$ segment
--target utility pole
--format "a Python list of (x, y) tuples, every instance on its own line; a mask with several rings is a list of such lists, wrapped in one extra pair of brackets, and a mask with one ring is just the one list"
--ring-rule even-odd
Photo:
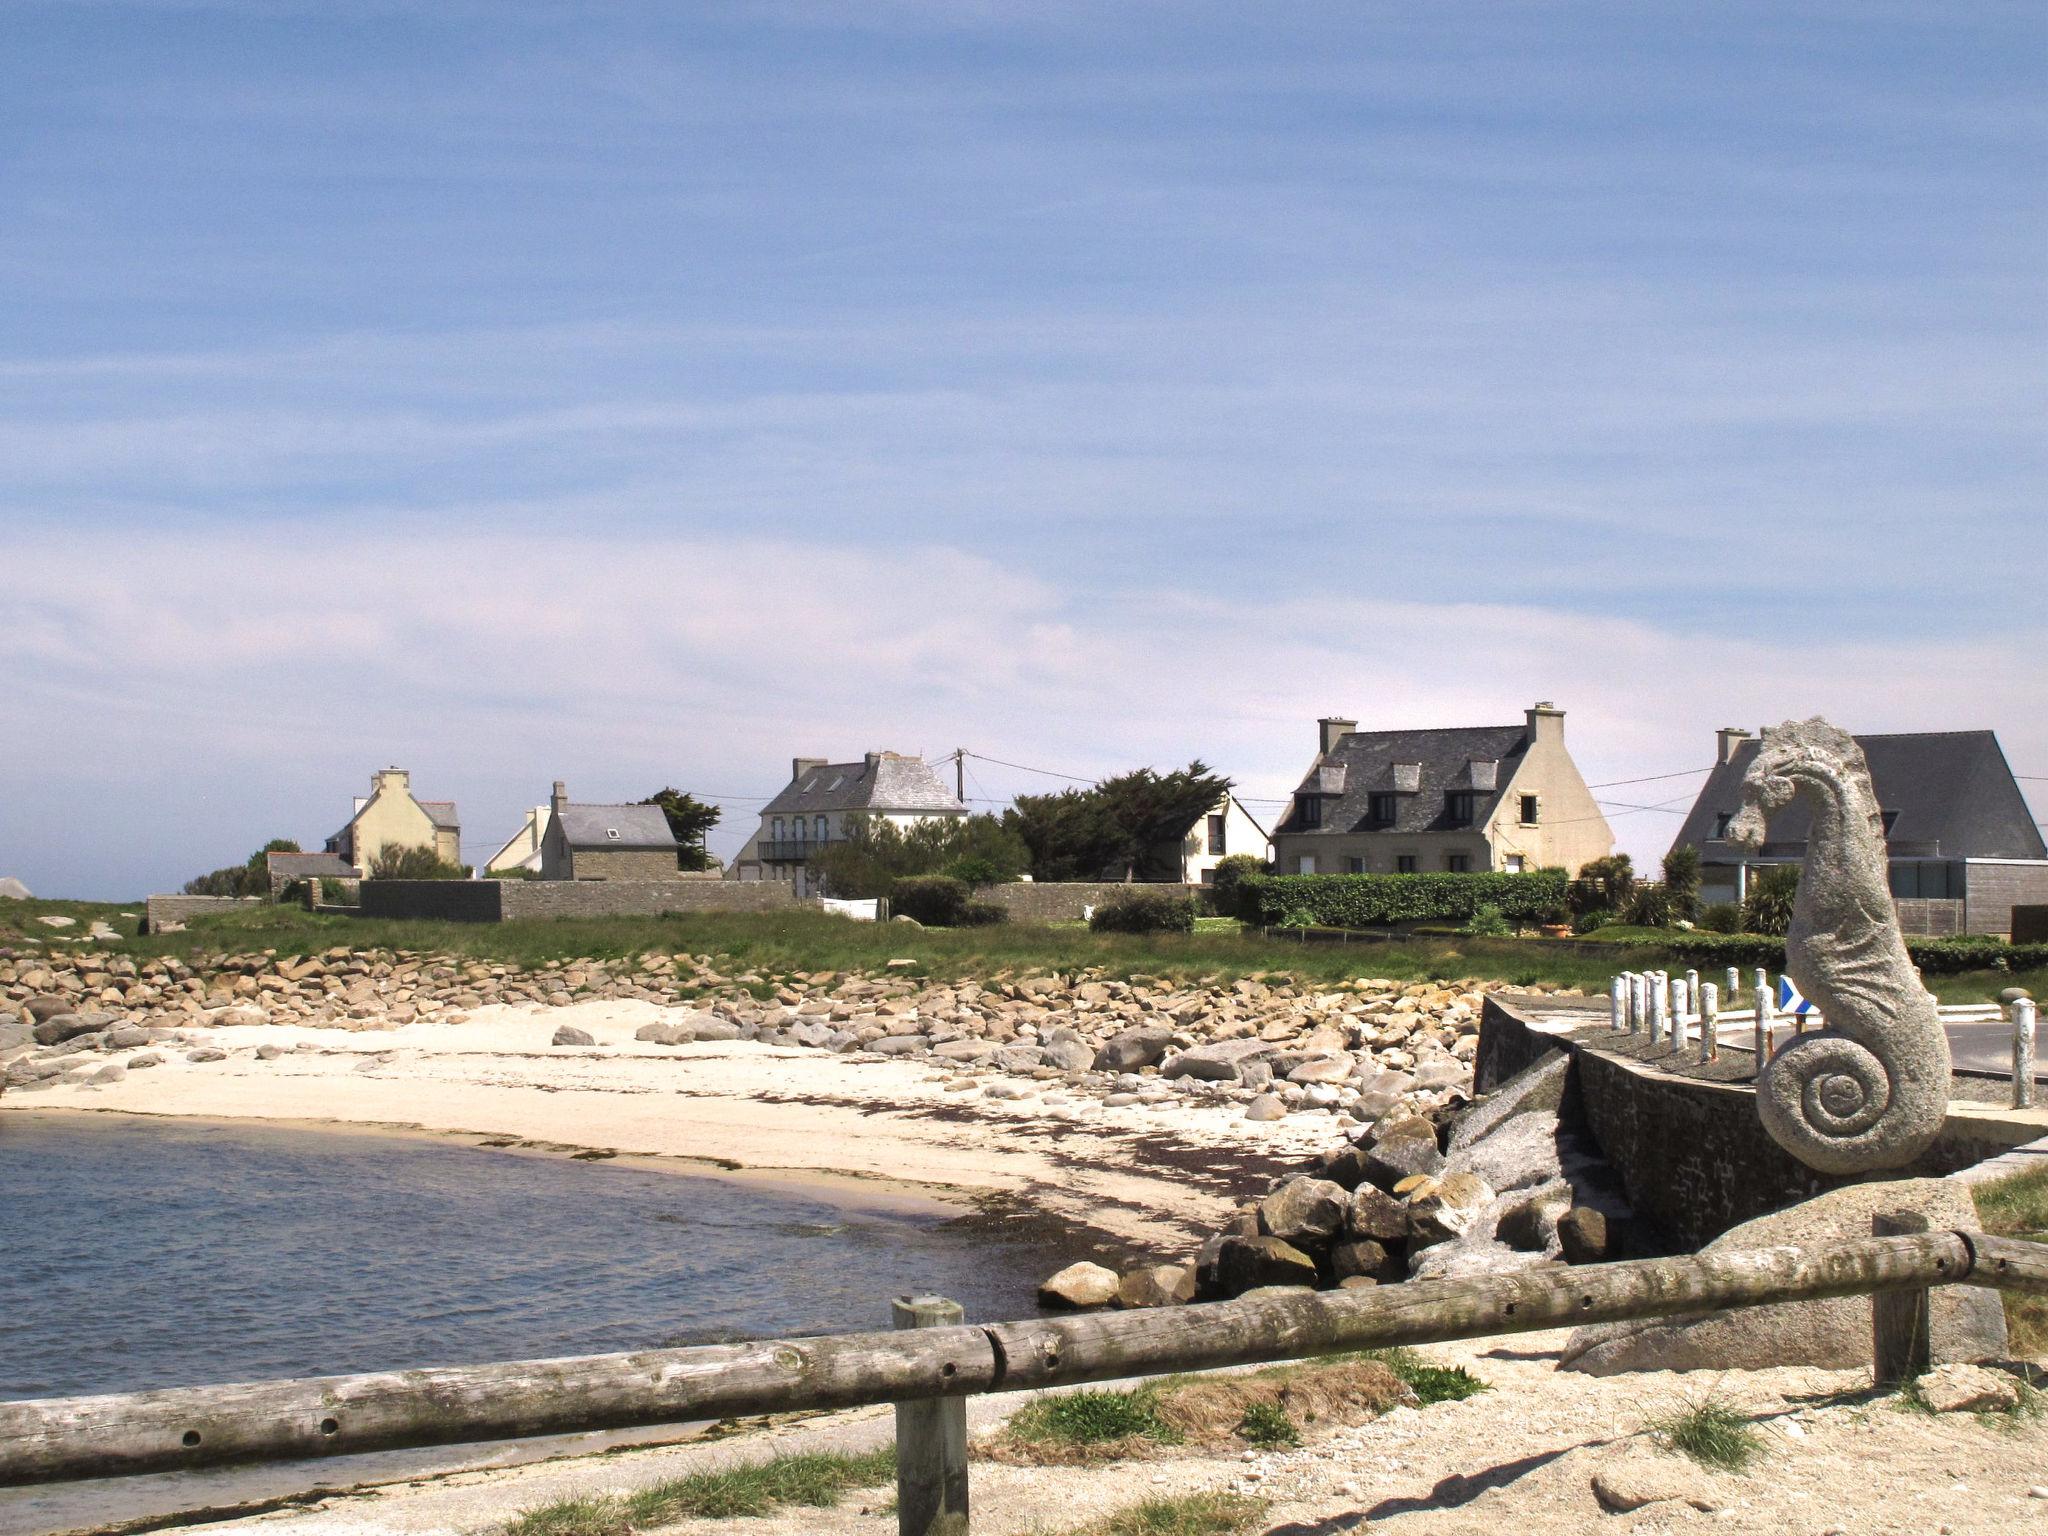
[(956, 771), (956, 798), (965, 803), (964, 762), (966, 754), (964, 747), (956, 749), (954, 756)]

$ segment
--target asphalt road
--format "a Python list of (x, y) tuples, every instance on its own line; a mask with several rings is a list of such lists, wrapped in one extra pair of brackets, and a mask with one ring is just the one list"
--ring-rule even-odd
[[(1965, 1022), (1951, 1022), (1946, 1025), (1954, 1065), (1958, 1068), (2009, 1076), (2012, 1069), (2012, 1026), (2002, 1019)], [(2035, 1077), (2037, 1082), (2048, 1080), (2048, 1064), (2042, 1061), (2041, 1049), (2048, 1046), (2048, 1041), (2038, 1041)]]

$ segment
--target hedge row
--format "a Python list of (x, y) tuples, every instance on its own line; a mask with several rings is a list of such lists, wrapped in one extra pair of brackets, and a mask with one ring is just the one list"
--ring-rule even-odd
[[(1937, 938), (1907, 937), (1907, 949), (1915, 964), (1927, 975), (1946, 975), (1983, 970), (2017, 972), (2048, 967), (2048, 944), (2010, 944), (1992, 937), (1966, 936)], [(1614, 949), (1643, 948), (1700, 966), (1782, 967), (1785, 956), (1784, 939), (1755, 935), (1724, 935), (1695, 932), (1675, 932), (1658, 936), (1643, 935), (1609, 941)]]
[(1508, 921), (1553, 921), (1563, 912), (1568, 881), (1564, 870), (1548, 869), (1525, 873), (1447, 873), (1261, 876), (1243, 880), (1238, 888), (1239, 915), (1264, 925), (1305, 921), (1314, 926), (1364, 927), (1403, 922), (1469, 919), (1480, 906), (1493, 907)]

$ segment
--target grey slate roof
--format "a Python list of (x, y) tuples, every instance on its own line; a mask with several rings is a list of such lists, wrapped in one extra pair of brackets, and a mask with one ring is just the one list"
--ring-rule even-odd
[(333, 877), (354, 878), (356, 869), (333, 852), (293, 853), (272, 852), (266, 856), (268, 870), (273, 874), (289, 879)]
[[(1881, 810), (1895, 813), (1886, 837), (1895, 857), (2048, 859), (2048, 849), (1992, 730), (1859, 736)], [(1674, 842), (1701, 847), (1704, 862), (1732, 862), (1740, 855), (1715, 836), (1719, 816), (1740, 810), (1740, 785), (1759, 749), (1760, 741), (1740, 742), (1729, 761), (1713, 768)], [(1805, 803), (1799, 799), (1768, 819), (1765, 853), (1792, 857), (1802, 852), (1811, 821)]]
[(438, 828), (453, 830), (459, 830), (459, 821), (457, 816), (456, 803), (451, 801), (429, 801), (416, 799), (416, 802)]
[[(1471, 827), (1480, 827), (1491, 814), (1529, 742), (1526, 723), (1507, 726), (1353, 732), (1344, 736), (1313, 766), (1296, 794), (1324, 794), (1322, 826), (1301, 828), (1299, 805), (1291, 806), (1275, 834), (1381, 832), (1395, 835), (1453, 829), (1447, 814), (1446, 795), (1467, 790), (1475, 795)], [(1394, 795), (1396, 819), (1385, 827), (1367, 822), (1372, 794)]]
[(800, 775), (764, 807), (762, 815), (810, 814), (815, 812), (938, 813), (966, 814), (968, 807), (950, 792), (921, 757), (883, 752), (869, 760), (817, 766)]
[(612, 805), (568, 803), (555, 816), (569, 847), (573, 850), (630, 849), (674, 851), (678, 845), (662, 808), (655, 805)]

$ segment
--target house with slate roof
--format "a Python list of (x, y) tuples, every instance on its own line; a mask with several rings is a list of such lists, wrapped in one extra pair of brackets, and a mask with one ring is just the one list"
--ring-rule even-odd
[(1545, 700), (1526, 711), (1524, 721), (1513, 725), (1360, 731), (1356, 721), (1331, 717), (1320, 720), (1319, 751), (1273, 834), (1275, 867), (1282, 874), (1517, 872), (1560, 866), (1570, 872), (1613, 851), (1612, 833), (1564, 744), (1564, 712)]
[(337, 854), (325, 852), (311, 853), (271, 852), (265, 855), (270, 899), (278, 902), (287, 886), (308, 880), (329, 879), (355, 880), (356, 869)]
[(799, 897), (817, 893), (810, 862), (831, 842), (845, 840), (849, 819), (857, 816), (889, 821), (904, 826), (938, 818), (966, 818), (970, 811), (920, 756), (871, 751), (860, 762), (836, 763), (814, 758), (794, 758), (790, 783), (762, 809), (760, 826), (734, 860), (728, 878), (743, 880), (791, 880)]
[(554, 781), (546, 826), (540, 841), (539, 875), (546, 880), (672, 880), (686, 878), (680, 859), (680, 847), (660, 806), (649, 804), (587, 804), (568, 801), (564, 781)]
[(353, 875), (367, 875), (372, 860), (386, 848), (430, 847), (445, 863), (460, 864), (460, 828), (455, 801), (422, 801), (411, 794), (408, 771), (394, 767), (373, 772), (371, 796), (356, 799), (354, 813), (349, 822), (326, 842), (325, 851), (345, 861)]
[[(1892, 893), (1908, 932), (2010, 935), (2013, 906), (2048, 903), (2048, 847), (1992, 730), (1858, 735), (1883, 818)], [(1715, 763), (1673, 844), (1698, 848), (1702, 867), (1702, 902), (1740, 902), (1755, 866), (1801, 862), (1811, 819), (1805, 801), (1797, 799), (1769, 818), (1762, 850), (1753, 853), (1728, 843), (1728, 828), (1741, 806), (1741, 785), (1761, 745), (1746, 729), (1726, 727), (1716, 733)]]

